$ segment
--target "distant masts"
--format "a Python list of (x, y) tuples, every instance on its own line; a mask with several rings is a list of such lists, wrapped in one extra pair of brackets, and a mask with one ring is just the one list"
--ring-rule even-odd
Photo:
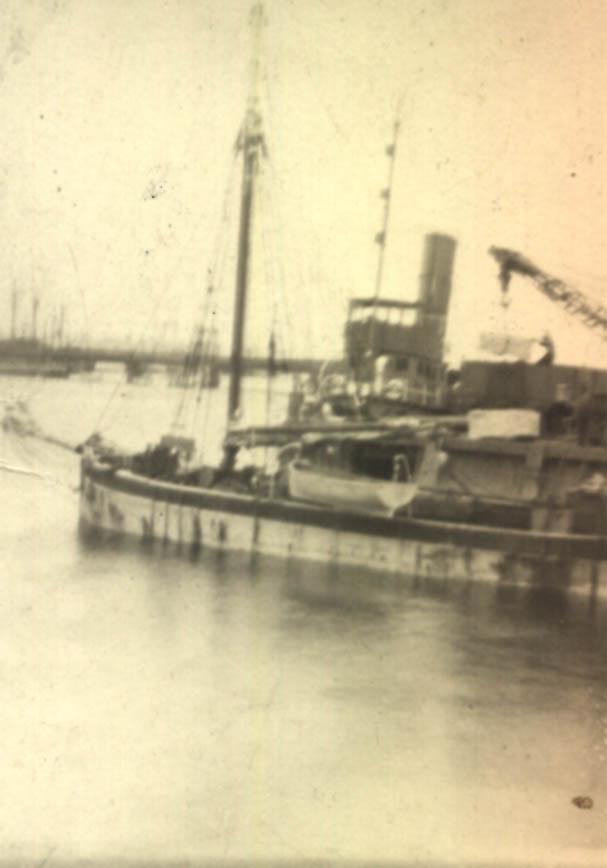
[(13, 341), (17, 336), (17, 324), (18, 302), (18, 292), (15, 284), (13, 284), (11, 295), (11, 327), (10, 336)]
[(59, 311), (59, 318), (57, 332), (57, 342), (59, 347), (63, 346), (64, 339), (65, 325), (65, 315), (66, 313), (65, 304), (61, 303)]
[(33, 292), (32, 297), (32, 309), (31, 332), (31, 338), (36, 341), (37, 335), (37, 323), (40, 300), (36, 292)]
[(31, 305), (29, 319), (27, 315), (27, 304), (25, 311), (19, 302), (23, 302), (23, 292), (18, 289), (16, 281), (12, 285), (10, 300), (10, 340), (38, 340), (39, 337), (52, 345), (62, 346), (66, 338), (66, 330), (67, 312), (65, 302), (49, 311), (41, 302), (39, 294), (34, 290), (30, 290), (27, 295), (31, 294)]

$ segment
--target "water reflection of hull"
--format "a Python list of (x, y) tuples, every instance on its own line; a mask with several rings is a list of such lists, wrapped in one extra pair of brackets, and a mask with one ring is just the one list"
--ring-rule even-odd
[(108, 538), (133, 537), (149, 543), (175, 544), (193, 555), (206, 549), (257, 552), (281, 557), (371, 568), (382, 573), (393, 573), (405, 576), (429, 576), (467, 582), (475, 580), (512, 584), (549, 586), (594, 594), (607, 592), (607, 545), (602, 537), (515, 530), (349, 512), (290, 501), (258, 498), (253, 496), (166, 483), (84, 460), (82, 469), (81, 526)]

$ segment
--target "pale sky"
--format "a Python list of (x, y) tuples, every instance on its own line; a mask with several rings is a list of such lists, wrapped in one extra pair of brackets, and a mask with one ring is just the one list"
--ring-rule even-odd
[[(606, 200), (607, 2), (584, 0), (266, 0), (262, 102), (269, 156), (262, 181), (248, 345), (262, 352), (273, 315), (280, 348), (293, 354), (338, 355), (348, 297), (373, 293), (382, 203), (378, 194), (388, 178), (385, 145), (389, 142), (397, 103), (403, 102), (383, 295), (414, 299), (424, 235), (428, 230), (450, 233), (459, 240), (448, 340), (454, 357), (474, 354), (479, 331), (553, 332), (560, 361), (600, 365), (605, 345), (544, 302), (528, 281), (514, 282), (510, 312), (500, 310), (495, 265), (486, 252), (491, 244), (516, 248), (550, 272), (607, 302)], [(123, 336), (152, 345), (170, 336), (187, 336), (202, 307), (207, 274), (222, 238), (229, 252), (216, 278), (222, 287), (219, 321), (226, 346), (233, 281), (234, 208), (238, 181), (231, 151), (243, 114), (248, 66), (248, 0), (4, 0), (0, 9), (0, 109), (3, 119), (0, 152), (2, 307), (7, 332), (11, 285), (20, 287), (24, 313), (30, 309), (32, 287), (40, 296), (42, 321), (61, 302), (68, 303), (70, 334), (92, 341)]]

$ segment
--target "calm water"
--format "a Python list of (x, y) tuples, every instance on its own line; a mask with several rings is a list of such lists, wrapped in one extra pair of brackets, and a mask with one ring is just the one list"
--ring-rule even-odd
[[(3, 592), (0, 604), (0, 770), (0, 858), (34, 865), (50, 855), (51, 863), (88, 858), (227, 860), (304, 858), (391, 860), (419, 864), (607, 864), (607, 610), (604, 603), (514, 590), (427, 582), (410, 583), (352, 572), (209, 554), (196, 564), (126, 546), (119, 551), (83, 547), (77, 540), (77, 465), (70, 454), (40, 441), (21, 441), (4, 433), (1, 440), (1, 485)], [(25, 391), (38, 422), (56, 436), (75, 442), (95, 430), (102, 410), (111, 436), (143, 444), (167, 428), (176, 396), (159, 383), (125, 387), (110, 378), (29, 385), (0, 380), (0, 396)], [(570, 800), (579, 794), (593, 797), (593, 810), (579, 810)]]

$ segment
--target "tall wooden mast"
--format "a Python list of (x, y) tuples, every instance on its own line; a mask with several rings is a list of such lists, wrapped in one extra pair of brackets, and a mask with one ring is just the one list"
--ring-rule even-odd
[(258, 2), (252, 6), (250, 18), (252, 49), (249, 88), (245, 118), (239, 135), (237, 145), (243, 156), (238, 254), (236, 274), (236, 291), (230, 363), (230, 379), (228, 403), (228, 422), (232, 421), (240, 409), (246, 311), (248, 288), (252, 221), (254, 202), (255, 181), (260, 159), (264, 149), (264, 139), (259, 104), (258, 94), (260, 71), (260, 50), (261, 34), (264, 23), (264, 12), (262, 4)]
[(375, 240), (379, 247), (379, 252), (373, 300), (372, 315), (368, 343), (368, 354), (373, 354), (376, 329), (376, 321), (378, 306), (378, 301), (381, 293), (387, 236), (389, 224), (397, 146), (400, 129), (400, 102), (393, 126), (393, 136), (392, 141), (386, 148), (386, 154), (389, 159), (388, 185), (381, 192), (381, 196), (384, 202), (382, 228), (380, 232), (376, 235)]
[(397, 146), (400, 127), (400, 119), (398, 114), (393, 126), (393, 137), (392, 141), (386, 148), (386, 153), (389, 158), (389, 168), (388, 183), (387, 187), (382, 190), (381, 196), (384, 201), (382, 228), (380, 232), (376, 235), (376, 242), (379, 247), (379, 253), (376, 277), (374, 297), (377, 301), (381, 293), (385, 251), (389, 222), (393, 182)]

